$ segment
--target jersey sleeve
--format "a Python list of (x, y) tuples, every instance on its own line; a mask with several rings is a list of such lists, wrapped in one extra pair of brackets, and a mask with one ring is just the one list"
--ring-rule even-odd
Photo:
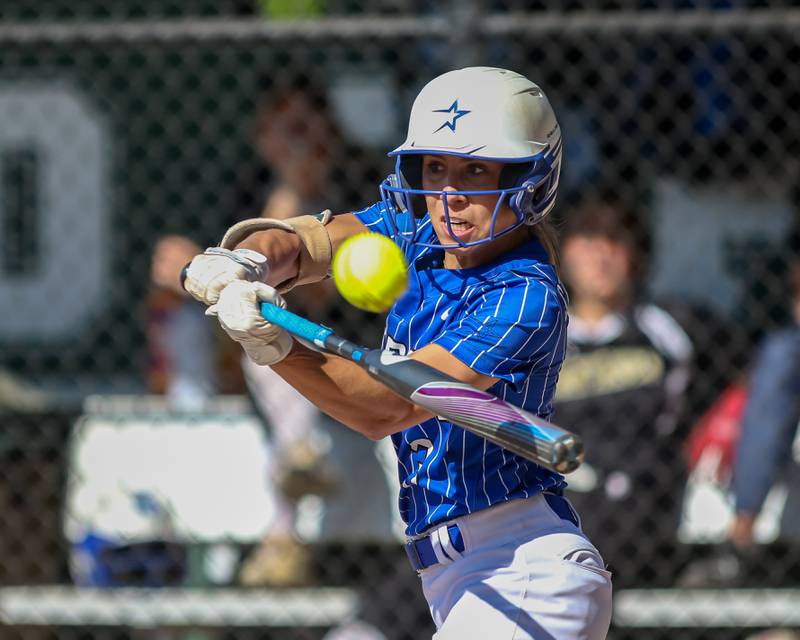
[(362, 210), (353, 212), (355, 216), (360, 222), (366, 226), (369, 231), (391, 237), (392, 235), (391, 228), (385, 213), (385, 206), (380, 202), (372, 205)]
[(518, 391), (532, 370), (544, 370), (559, 366), (564, 356), (564, 343), (566, 336), (566, 312), (563, 299), (557, 287), (548, 281), (532, 277), (519, 277), (512, 282), (502, 283), (466, 302), (464, 314), (433, 341), (447, 350), (478, 373), (507, 381)]

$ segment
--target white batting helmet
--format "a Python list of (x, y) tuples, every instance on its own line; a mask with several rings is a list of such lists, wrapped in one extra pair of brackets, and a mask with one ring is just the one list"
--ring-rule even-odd
[[(505, 69), (486, 67), (471, 67), (445, 73), (429, 82), (420, 92), (412, 107), (406, 140), (388, 155), (397, 157), (395, 171), (381, 185), (380, 190), (398, 237), (422, 245), (443, 248), (472, 245), (488, 242), (525, 224), (534, 225), (546, 216), (554, 206), (561, 161), (561, 133), (552, 108), (541, 89), (522, 75)], [(419, 196), (434, 195), (443, 196), (448, 227), (449, 221), (448, 195), (476, 195), (496, 194), (500, 196), (494, 212), (490, 237), (469, 243), (463, 243), (454, 237), (454, 244), (448, 245), (419, 242), (415, 218), (422, 215)], [(505, 163), (498, 190), (489, 191), (426, 191), (421, 188), (422, 154), (444, 154)], [(494, 222), (505, 201), (517, 215), (517, 224), (494, 234)]]

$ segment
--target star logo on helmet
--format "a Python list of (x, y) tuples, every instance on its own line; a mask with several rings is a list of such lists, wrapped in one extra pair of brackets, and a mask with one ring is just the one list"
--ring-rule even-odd
[(433, 110), (434, 113), (444, 113), (449, 115), (448, 119), (433, 133), (435, 133), (446, 127), (454, 132), (456, 128), (456, 123), (458, 119), (470, 113), (470, 110), (459, 109), (458, 103), (458, 99), (455, 99), (451, 106), (446, 109)]

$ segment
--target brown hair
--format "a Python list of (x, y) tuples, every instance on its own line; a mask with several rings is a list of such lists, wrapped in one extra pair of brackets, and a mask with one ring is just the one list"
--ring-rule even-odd
[(648, 251), (648, 239), (640, 218), (619, 200), (612, 198), (599, 198), (580, 203), (565, 214), (560, 236), (562, 245), (574, 236), (592, 236), (603, 237), (626, 246), (631, 253), (634, 279), (642, 276), (645, 268)]
[(565, 216), (562, 231), (562, 241), (576, 235), (587, 236), (601, 236), (636, 248), (637, 243), (636, 222), (633, 215), (618, 202), (603, 200), (584, 202), (568, 212)]
[(542, 244), (547, 252), (550, 263), (555, 267), (557, 274), (560, 270), (560, 259), (558, 247), (558, 234), (554, 224), (550, 221), (546, 219), (540, 222), (531, 228), (531, 232)]

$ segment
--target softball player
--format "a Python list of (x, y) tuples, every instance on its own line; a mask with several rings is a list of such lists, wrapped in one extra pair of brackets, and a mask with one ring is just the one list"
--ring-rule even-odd
[(540, 88), (516, 72), (479, 66), (445, 73), (426, 85), (413, 103), (406, 142), (392, 152), (396, 169), (380, 187), (382, 201), (364, 210), (331, 218), (330, 212), (280, 222), (261, 219), (235, 224), (219, 246), (194, 259), (187, 270), (186, 288), (214, 309), (223, 327), (256, 363), (269, 366), (332, 417), (375, 440), (391, 434), (397, 455), (401, 488), (398, 506), (407, 525), (407, 552), (418, 573), (438, 631), (435, 638), (604, 638), (611, 618), (611, 582), (599, 553), (581, 531), (579, 519), (563, 494), (565, 478), (527, 461), (401, 399), (354, 364), (336, 356), (315, 352), (260, 316), (259, 299), (285, 306), (279, 291), (328, 276), (332, 253), (344, 239), (366, 229), (393, 237), (409, 260), (409, 288), (389, 312), (383, 346), (388, 353), (407, 355), (546, 418), (551, 416), (553, 395), (566, 345), (566, 299), (557, 277), (553, 237), (544, 219), (554, 205), (561, 161), (561, 135), (554, 113)]

